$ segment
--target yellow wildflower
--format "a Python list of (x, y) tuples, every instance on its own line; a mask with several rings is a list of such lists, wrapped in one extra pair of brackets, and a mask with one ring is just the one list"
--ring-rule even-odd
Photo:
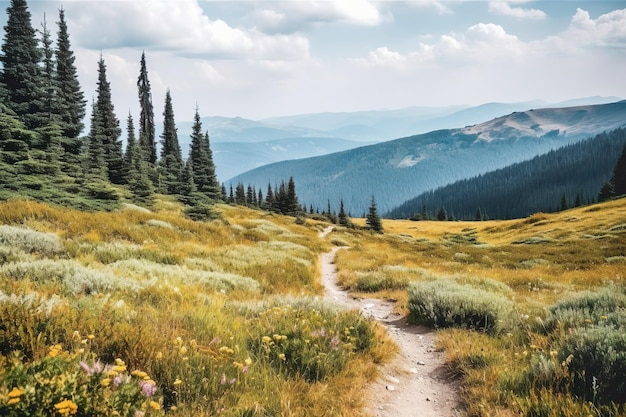
[(157, 352), (156, 357), (157, 360), (161, 360), (163, 357), (163, 356), (162, 352)]
[(182, 383), (182, 381), (181, 380), (177, 378), (174, 382), (173, 384), (174, 386), (181, 385)]
[(111, 381), (111, 379), (109, 378), (104, 378), (101, 382), (101, 384), (105, 387), (109, 386)]
[(135, 376), (141, 379), (144, 379), (147, 375), (147, 373), (143, 371), (137, 370), (135, 370), (131, 372), (131, 375)]
[(96, 337), (95, 336), (94, 334), (90, 334), (86, 337), (90, 340), (92, 340)]
[(179, 351), (181, 355), (185, 355), (187, 352), (187, 348), (185, 346), (181, 346), (179, 349)]
[(280, 360), (285, 361), (286, 359), (285, 355), (284, 353), (280, 353), (278, 356)]
[(154, 401), (150, 401), (149, 405), (152, 409), (156, 410), (160, 410), (161, 409), (161, 405), (157, 402)]
[(8, 393), (9, 398), (17, 398), (23, 395), (25, 391), (19, 388), (15, 387)]
[(78, 410), (78, 406), (72, 401), (66, 399), (54, 405), (55, 408), (60, 415), (65, 416), (72, 414), (76, 414)]
[(12, 405), (20, 402), (20, 398), (18, 397), (14, 398), (10, 398), (8, 401), (8, 405)]
[(591, 324), (593, 322), (589, 319), (585, 319), (585, 323), (587, 324)]
[(247, 358), (246, 358), (244, 362), (246, 364), (244, 365), (250, 366), (253, 362), (251, 358), (249, 357)]
[(262, 342), (265, 343), (269, 343), (271, 342), (271, 338), (268, 336), (263, 336), (262, 338)]

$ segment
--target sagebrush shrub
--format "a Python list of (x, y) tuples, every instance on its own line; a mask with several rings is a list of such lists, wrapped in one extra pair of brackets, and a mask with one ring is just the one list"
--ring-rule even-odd
[(456, 327), (484, 331), (488, 333), (496, 333), (507, 327), (513, 310), (513, 303), (505, 297), (485, 290), (443, 279), (433, 281), (410, 283), (408, 290), (408, 305), (411, 320), (435, 328), (441, 328)]
[(0, 225), (0, 245), (6, 245), (13, 248), (18, 248), (29, 253), (38, 253), (43, 256), (52, 257), (60, 254), (64, 252), (64, 246), (59, 236), (53, 233), (46, 233), (24, 228), (7, 225)]

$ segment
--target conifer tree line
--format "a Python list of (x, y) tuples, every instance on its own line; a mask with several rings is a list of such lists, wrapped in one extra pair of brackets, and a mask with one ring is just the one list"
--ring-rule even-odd
[(120, 122), (116, 115), (112, 99), (112, 87), (107, 78), (107, 67), (103, 57), (97, 62), (98, 75), (96, 92), (91, 104), (90, 129), (86, 136), (79, 137), (84, 128), (83, 121), (87, 111), (87, 103), (79, 82), (64, 10), (59, 10), (55, 45), (45, 18), (38, 31), (33, 27), (26, 0), (11, 0), (0, 57), (2, 68), (0, 75), (0, 148), (4, 162), (8, 164), (19, 163), (19, 174), (36, 174), (51, 170), (74, 180), (74, 184), (90, 186), (99, 197), (108, 194), (111, 199), (118, 197), (110, 184), (126, 186), (134, 200), (150, 205), (154, 192), (176, 195), (184, 202), (196, 208), (195, 217), (207, 212), (206, 205), (222, 199), (222, 189), (217, 179), (208, 133), (203, 131), (198, 108), (196, 108), (188, 158), (184, 160), (178, 139), (170, 90), (165, 93), (163, 131), (160, 137), (160, 154), (158, 154), (153, 102), (145, 52), (141, 56), (137, 85), (140, 108), (137, 135), (132, 114), (127, 117), (127, 146), (123, 149)]

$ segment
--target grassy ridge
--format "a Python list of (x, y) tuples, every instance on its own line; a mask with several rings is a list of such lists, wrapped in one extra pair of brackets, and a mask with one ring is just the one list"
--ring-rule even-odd
[(33, 202), (9, 201), (0, 205), (0, 414), (13, 416), (36, 415), (161, 415), (165, 412), (183, 416), (264, 416), (353, 415), (359, 410), (362, 384), (376, 374), (374, 365), (392, 352), (380, 328), (355, 313), (340, 313), (319, 301), (318, 258), (330, 246), (316, 237), (323, 226), (313, 222), (297, 226), (292, 218), (263, 214), (242, 208), (218, 206), (222, 219), (211, 222), (193, 222), (182, 217), (177, 204), (161, 199), (157, 213), (132, 207), (116, 212), (85, 213)]
[(537, 416), (615, 416), (624, 414), (623, 374), (626, 367), (626, 311), (624, 278), (626, 274), (626, 198), (552, 214), (538, 214), (520, 220), (475, 222), (434, 222), (384, 221), (386, 235), (367, 238), (346, 231), (336, 237), (352, 245), (352, 250), (338, 252), (337, 263), (342, 284), (357, 291), (376, 291), (377, 295), (400, 300), (399, 309), (413, 319), (440, 329), (438, 342), (446, 352), (449, 370), (463, 380), (463, 393), (469, 414), (475, 416), (512, 415)]

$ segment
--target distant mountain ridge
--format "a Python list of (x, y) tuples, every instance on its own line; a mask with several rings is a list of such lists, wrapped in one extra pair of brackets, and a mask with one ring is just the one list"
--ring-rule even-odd
[(511, 165), (599, 133), (626, 125), (626, 100), (616, 103), (559, 108), (547, 108), (516, 112), (481, 123), (463, 128), (439, 130), (318, 157), (275, 163), (255, 169), (233, 178), (230, 183), (242, 182), (263, 189), (293, 175), (302, 203), (324, 210), (329, 202), (337, 209), (342, 198), (347, 211), (356, 216), (366, 213), (372, 194), (376, 198), (380, 212), (384, 212), (421, 193), (447, 184)]
[(619, 129), (614, 131), (599, 134), (589, 139), (574, 143), (538, 156), (530, 160), (518, 163), (475, 177), (459, 181), (422, 194), (405, 202), (385, 215), (391, 218), (433, 217), (442, 207), (448, 216), (458, 220), (475, 220), (478, 213), (491, 219), (523, 218), (538, 212), (550, 212), (560, 210), (563, 196), (567, 206), (572, 207), (576, 204), (588, 204), (596, 200), (602, 187), (612, 175), (618, 159), (626, 143), (626, 129)]
[[(209, 133), (212, 146), (216, 148), (218, 143), (233, 143), (220, 151), (227, 152), (225, 159), (216, 161), (216, 168), (219, 179), (223, 181), (254, 168), (281, 160), (288, 160), (321, 155), (319, 149), (328, 148), (328, 153), (417, 134), (444, 128), (457, 128), (478, 123), (512, 112), (526, 110), (533, 107), (563, 107), (558, 104), (552, 104), (534, 101), (522, 103), (487, 103), (479, 106), (415, 107), (393, 110), (380, 110), (333, 113), (318, 113), (278, 117), (256, 121), (238, 117), (211, 116), (202, 118), (203, 130)], [(192, 122), (186, 121), (177, 123), (179, 140), (185, 156), (189, 148)], [(274, 152), (267, 151), (273, 144), (259, 148), (257, 143), (296, 139), (308, 139), (303, 147), (282, 145)], [(614, 97), (590, 97), (571, 101), (573, 103), (598, 104), (619, 101)], [(262, 150), (252, 158), (255, 149)]]

